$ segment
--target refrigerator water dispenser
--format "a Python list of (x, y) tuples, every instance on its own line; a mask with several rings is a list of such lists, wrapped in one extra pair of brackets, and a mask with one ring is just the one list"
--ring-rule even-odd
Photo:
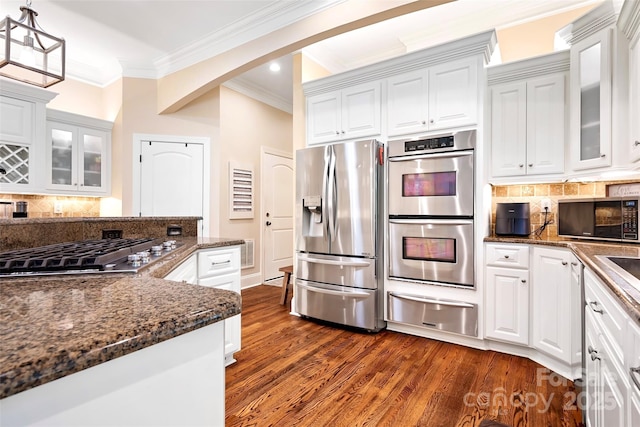
[(303, 235), (320, 237), (323, 235), (322, 220), (322, 200), (321, 196), (310, 196), (303, 198)]

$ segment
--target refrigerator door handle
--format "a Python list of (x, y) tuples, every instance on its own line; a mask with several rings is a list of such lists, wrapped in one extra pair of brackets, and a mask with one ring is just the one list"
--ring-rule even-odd
[(429, 224), (436, 225), (466, 225), (473, 224), (473, 220), (469, 219), (389, 219), (389, 223), (394, 224), (401, 224), (422, 225), (420, 224), (429, 225)]
[(353, 291), (347, 291), (349, 292), (342, 291), (338, 291), (315, 287), (309, 286), (303, 284), (297, 283), (296, 286), (314, 292), (332, 295), (347, 297), (356, 298), (366, 298), (370, 296), (369, 293)]
[(388, 294), (397, 298), (413, 301), (425, 303), (436, 304), (441, 305), (458, 307), (465, 308), (474, 308), (474, 305), (467, 303), (462, 302), (444, 301), (434, 299), (426, 298), (414, 297), (407, 295), (394, 293), (393, 291)]
[(337, 210), (335, 205), (337, 201), (336, 192), (336, 163), (335, 152), (331, 146), (331, 154), (329, 164), (328, 189), (328, 203), (329, 208), (328, 219), (328, 225), (330, 241), (334, 241), (336, 234), (336, 214)]
[(322, 214), (324, 221), (323, 227), (325, 231), (325, 236), (327, 240), (330, 240), (329, 223), (329, 200), (328, 196), (329, 188), (330, 163), (332, 156), (332, 146), (326, 146), (324, 152), (324, 162), (323, 179), (322, 183), (323, 187), (322, 192), (323, 201), (322, 206)]
[(371, 265), (371, 263), (367, 261), (340, 261), (309, 257), (298, 255), (297, 260), (301, 261), (313, 263), (331, 265), (335, 265), (349, 267), (367, 267)]

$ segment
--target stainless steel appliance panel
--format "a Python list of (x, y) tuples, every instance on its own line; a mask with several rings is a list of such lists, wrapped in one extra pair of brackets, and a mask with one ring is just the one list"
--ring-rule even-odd
[(436, 282), (447, 285), (474, 287), (474, 256), (473, 233), (474, 227), (472, 219), (457, 218), (441, 219), (421, 218), (419, 219), (389, 219), (389, 276), (393, 278), (432, 282)]
[(394, 216), (409, 215), (432, 216), (465, 216), (470, 217), (474, 215), (474, 156), (472, 150), (396, 157), (389, 157), (388, 200), (389, 215)]
[(388, 312), (389, 320), (402, 323), (427, 327), (450, 332), (472, 336), (478, 336), (478, 312), (477, 305), (464, 302), (431, 298), (414, 295), (388, 292)]
[(376, 275), (376, 260), (369, 258), (359, 258), (339, 256), (331, 256), (315, 254), (305, 254), (299, 253), (296, 257), (296, 267), (297, 277), (306, 280), (344, 286), (359, 288), (376, 289), (378, 286)]
[(356, 289), (296, 279), (294, 290), (296, 310), (299, 314), (313, 318), (349, 326), (366, 329), (371, 331), (380, 329), (378, 318), (380, 317), (377, 308), (376, 302), (377, 290)]
[(296, 156), (297, 179), (296, 184), (296, 224), (298, 232), (296, 238), (296, 251), (305, 252), (372, 257), (376, 256), (376, 220), (378, 189), (376, 154), (379, 145), (376, 140), (350, 142), (298, 150)]

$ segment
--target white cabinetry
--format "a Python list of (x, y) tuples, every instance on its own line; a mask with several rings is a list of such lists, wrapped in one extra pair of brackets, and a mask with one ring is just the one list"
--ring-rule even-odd
[(491, 98), (491, 168), (493, 177), (560, 174), (564, 172), (565, 130), (564, 122), (566, 113), (565, 90), (565, 81), (569, 67), (569, 57), (567, 52), (560, 52), (545, 56), (490, 68), (488, 74)]
[(585, 269), (585, 319), (586, 337), (585, 341), (586, 361), (586, 416), (587, 426), (598, 427), (618, 427), (637, 425), (631, 423), (631, 415), (627, 416), (628, 397), (631, 390), (627, 375), (624, 368), (626, 362), (622, 349), (626, 338), (628, 317), (601, 281), (589, 269)]
[(380, 134), (381, 113), (380, 82), (372, 83), (366, 83), (338, 91), (316, 95), (307, 99), (307, 139), (309, 144), (323, 143), (343, 139), (350, 139), (376, 135)]
[(430, 130), (435, 130), (477, 124), (478, 82), (477, 60), (472, 58), (438, 65), (422, 70), (414, 71), (391, 77), (387, 79), (387, 107), (388, 111), (387, 132), (392, 136)]
[(485, 336), (489, 338), (524, 345), (529, 345), (529, 247), (520, 245), (486, 244), (486, 251), (487, 264), (486, 273), (485, 322)]
[[(178, 266), (167, 275), (165, 279), (228, 290), (241, 294), (241, 258), (239, 245), (221, 248), (201, 249)], [(225, 364), (228, 365), (236, 361), (233, 357), (234, 353), (240, 350), (241, 344), (241, 314), (225, 319)]]
[(627, 335), (627, 349), (624, 353), (629, 356), (626, 366), (630, 377), (630, 390), (628, 394), (628, 403), (629, 409), (627, 427), (640, 426), (640, 326), (633, 319), (629, 319)]
[(0, 80), (0, 168), (5, 170), (7, 174), (0, 174), (0, 192), (32, 192), (40, 190), (43, 184), (43, 179), (45, 127), (45, 118), (46, 104), (58, 94), (46, 90), (6, 80)]
[(577, 323), (573, 321), (574, 317), (580, 318), (580, 312), (571, 311), (574, 307), (573, 300), (581, 298), (578, 290), (572, 288), (571, 271), (571, 252), (565, 249), (551, 248), (539, 246), (533, 246), (533, 267), (532, 292), (533, 300), (532, 345), (538, 350), (569, 364), (574, 360), (574, 352), (572, 335), (580, 335), (580, 330), (572, 330), (572, 326)]
[(628, 40), (630, 48), (629, 51), (629, 127), (630, 137), (628, 140), (631, 151), (631, 161), (638, 161), (640, 158), (640, 120), (637, 119), (640, 117), (640, 2), (636, 0), (626, 0), (621, 10), (618, 25)]
[(46, 162), (47, 167), (46, 188), (52, 192), (67, 194), (107, 195), (110, 191), (110, 184), (111, 122), (101, 120), (54, 110), (47, 110), (47, 119)]

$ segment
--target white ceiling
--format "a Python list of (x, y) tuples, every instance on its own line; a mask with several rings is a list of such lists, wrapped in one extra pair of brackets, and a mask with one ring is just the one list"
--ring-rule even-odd
[[(215, 55), (347, 0), (58, 0), (32, 0), (32, 8), (39, 13), (38, 22), (43, 29), (53, 35), (64, 37), (67, 43), (67, 77), (102, 86), (122, 76), (156, 78)], [(459, 0), (393, 19), (328, 39), (305, 48), (304, 52), (333, 72), (345, 71), (422, 48), (491, 29), (505, 27), (593, 3), (599, 0)], [(268, 64), (258, 67), (227, 83), (232, 87), (285, 110), (290, 110), (292, 94), (291, 55), (280, 59), (282, 68), (279, 74), (268, 72)], [(0, 4), (0, 16), (19, 17), (19, 8), (26, 1), (2, 0)]]

